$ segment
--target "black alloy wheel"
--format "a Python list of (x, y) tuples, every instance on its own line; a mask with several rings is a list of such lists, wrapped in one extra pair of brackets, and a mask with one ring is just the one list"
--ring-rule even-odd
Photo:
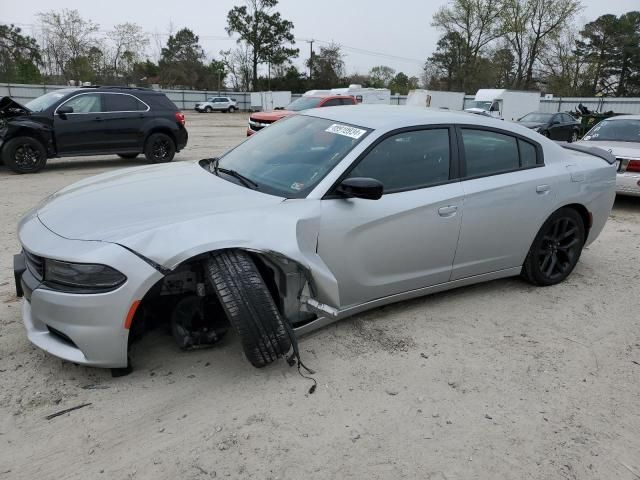
[(145, 146), (145, 155), (148, 161), (152, 163), (165, 163), (173, 160), (175, 153), (175, 144), (171, 137), (163, 133), (153, 133), (148, 139)]
[(585, 232), (584, 223), (581, 217), (575, 210), (568, 208), (563, 208), (554, 213), (544, 224), (531, 247), (523, 268), (523, 276), (532, 283), (539, 285), (553, 285), (559, 283), (568, 277), (575, 267), (580, 257), (585, 240)]
[(5, 144), (2, 151), (4, 163), (13, 171), (17, 173), (34, 173), (40, 171), (46, 164), (47, 156), (45, 147), (37, 140), (31, 137), (17, 137), (10, 140)]

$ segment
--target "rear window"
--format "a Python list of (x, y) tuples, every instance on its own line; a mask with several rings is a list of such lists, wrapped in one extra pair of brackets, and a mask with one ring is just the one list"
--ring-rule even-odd
[(103, 105), (106, 112), (120, 112), (143, 111), (147, 110), (147, 106), (132, 95), (122, 94), (103, 94)]

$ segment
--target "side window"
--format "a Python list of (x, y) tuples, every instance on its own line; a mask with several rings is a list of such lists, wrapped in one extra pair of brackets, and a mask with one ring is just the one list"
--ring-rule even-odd
[(567, 114), (562, 114), (563, 120), (563, 122), (568, 123), (574, 122), (575, 121), (573, 117), (571, 115)]
[(102, 104), (102, 95), (98, 93), (91, 94), (84, 94), (76, 96), (63, 104), (65, 106), (73, 107), (73, 113), (90, 113), (101, 112), (103, 111)]
[(126, 112), (146, 110), (146, 106), (136, 98), (130, 95), (120, 94), (103, 94), (104, 111), (109, 112)]
[(324, 107), (337, 106), (342, 105), (341, 99), (335, 98), (334, 99), (330, 99), (325, 102), (322, 106)]
[(551, 123), (558, 122), (562, 122), (561, 116), (558, 114), (554, 114), (551, 119)]
[(344, 105), (353, 105), (354, 103), (355, 102), (351, 99), (349, 98), (344, 98), (342, 99), (341, 100), (341, 104)]
[(467, 177), (483, 176), (515, 170), (520, 167), (518, 145), (515, 137), (490, 131), (470, 129), (463, 128), (462, 133), (466, 163), (466, 173)]
[(379, 180), (384, 186), (385, 194), (394, 192), (421, 188), (445, 182), (449, 180), (450, 151), (449, 138), (449, 129), (438, 129), (420, 130), (401, 133), (388, 137), (375, 146), (357, 165), (349, 174), (349, 178), (360, 177), (367, 177)]
[(534, 166), (537, 164), (537, 151), (536, 147), (532, 144), (528, 142), (518, 139), (518, 145), (520, 156), (520, 164), (521, 168), (526, 168)]

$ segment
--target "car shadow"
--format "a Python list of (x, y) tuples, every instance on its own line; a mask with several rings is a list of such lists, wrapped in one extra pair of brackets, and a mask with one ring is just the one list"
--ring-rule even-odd
[[(45, 174), (48, 172), (71, 172), (92, 169), (96, 169), (105, 170), (148, 165), (149, 163), (142, 155), (135, 159), (123, 159), (116, 156), (73, 157), (60, 159), (49, 159), (45, 168), (37, 174)], [(13, 172), (4, 165), (0, 164), (0, 176), (9, 175), (21, 176)]]
[(640, 213), (640, 197), (628, 196), (617, 195), (613, 207), (614, 211), (620, 211), (628, 213)]

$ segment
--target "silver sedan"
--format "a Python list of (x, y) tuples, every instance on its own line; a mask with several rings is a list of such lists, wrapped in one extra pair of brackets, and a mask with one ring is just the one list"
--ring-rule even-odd
[(640, 196), (640, 115), (622, 115), (603, 120), (593, 127), (578, 144), (589, 146), (593, 146), (607, 150), (616, 157), (617, 173), (617, 193), (621, 195)]
[(219, 158), (121, 170), (80, 181), (52, 195), (23, 218), (18, 232), (23, 251), (13, 259), (19, 294), (24, 295), (23, 316), (29, 340), (54, 355), (79, 364), (120, 369), (129, 367), (128, 345), (155, 325), (166, 322), (181, 349), (213, 346), (230, 327), (236, 330), (247, 358), (259, 368), (295, 349), (297, 336), (363, 310), (464, 285), (517, 275), (536, 285), (547, 286), (563, 281), (573, 270), (584, 246), (594, 242), (604, 227), (615, 197), (616, 160), (604, 150), (560, 146), (525, 127), (475, 115), (402, 107), (361, 105), (314, 110), (282, 120), (253, 136)]

